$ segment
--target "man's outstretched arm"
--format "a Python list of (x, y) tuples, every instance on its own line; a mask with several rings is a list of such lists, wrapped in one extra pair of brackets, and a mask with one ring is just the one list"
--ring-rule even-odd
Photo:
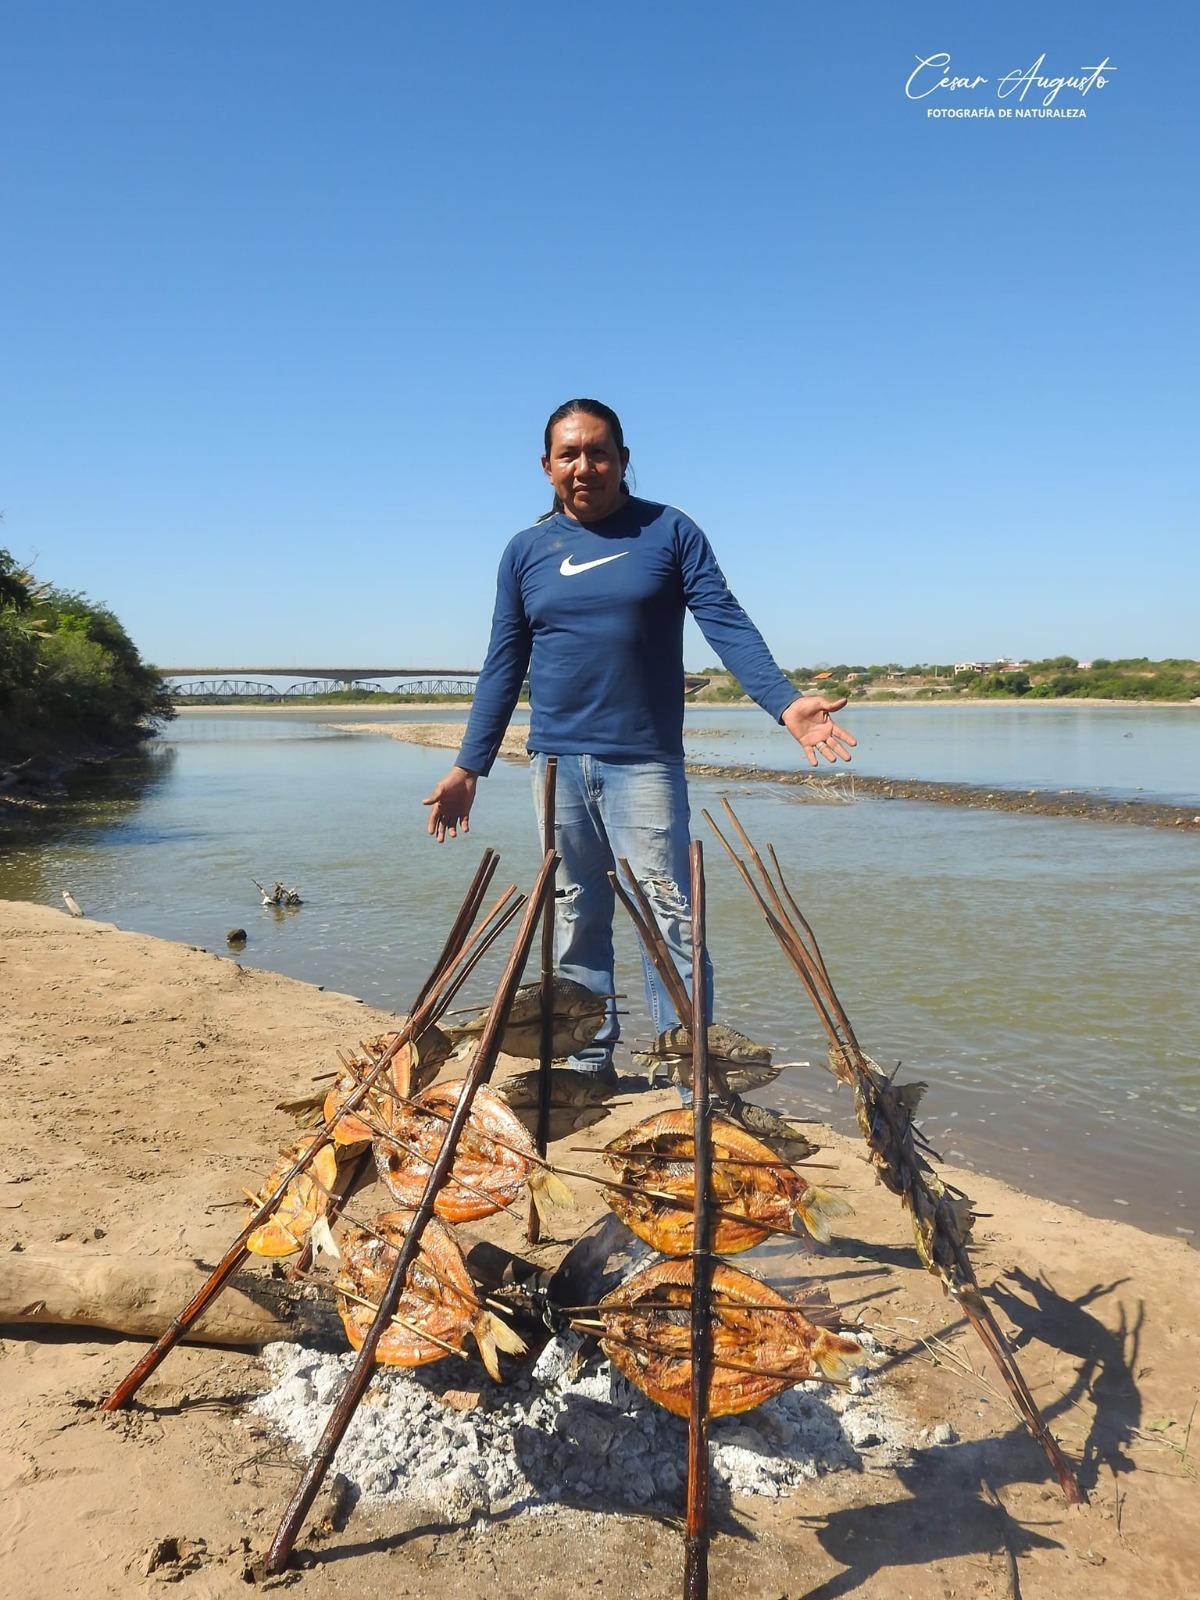
[(680, 530), (680, 557), (686, 601), (705, 637), (747, 692), (799, 742), (811, 766), (817, 766), (819, 757), (831, 763), (850, 760), (856, 738), (835, 722), (831, 714), (847, 704), (846, 698), (833, 700), (819, 695), (800, 695), (773, 659), (759, 631), (730, 590), (704, 533), (689, 520)]

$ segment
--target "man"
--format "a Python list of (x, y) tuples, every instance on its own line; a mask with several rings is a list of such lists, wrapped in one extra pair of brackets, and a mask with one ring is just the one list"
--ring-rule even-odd
[[(695, 616), (707, 640), (752, 697), (801, 744), (811, 765), (849, 759), (855, 739), (831, 719), (846, 701), (799, 695), (730, 591), (702, 531), (679, 509), (630, 496), (624, 477), (630, 458), (617, 413), (594, 399), (574, 399), (555, 410), (546, 425), (542, 468), (555, 490), (552, 512), (511, 540), (501, 559), (490, 643), (458, 760), (428, 798), (428, 832), (439, 842), (467, 831), (479, 777), (489, 773), (528, 670), (531, 694), (530, 750), (536, 803), (540, 804), (547, 755), (558, 756), (555, 839), (561, 857), (556, 904), (556, 968), (598, 993), (613, 994), (612, 890), (606, 875), (624, 855), (643, 885), (685, 981), (690, 983), (689, 816), (682, 743), (684, 681), (682, 636), (685, 608)], [(612, 1003), (598, 1039), (571, 1064), (615, 1081), (611, 1052), (620, 1030)], [(654, 970), (643, 954), (648, 1006), (657, 1032), (679, 1020)]]

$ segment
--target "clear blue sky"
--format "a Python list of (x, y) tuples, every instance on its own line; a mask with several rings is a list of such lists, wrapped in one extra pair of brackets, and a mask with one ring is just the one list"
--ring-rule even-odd
[[(596, 394), (622, 412), (641, 493), (683, 505), (708, 531), (733, 586), (785, 666), (821, 660), (949, 659), (986, 653), (1199, 654), (1200, 560), (1195, 526), (1198, 32), (1193, 4), (840, 3), (434, 6), (284, 2), (48, 4), (10, 9), (4, 34), (0, 543), (115, 608), (149, 658), (470, 664), (482, 659), (499, 549), (548, 499), (537, 461), (546, 413), (569, 394)], [(1083, 99), (1087, 120), (930, 120), (929, 104), (998, 105), (991, 89), (916, 103), (903, 90), (916, 58), (942, 49), (958, 71), (996, 78), (1045, 54), (1047, 73), (1112, 62), (1113, 84)], [(693, 633), (688, 665), (712, 658)]]

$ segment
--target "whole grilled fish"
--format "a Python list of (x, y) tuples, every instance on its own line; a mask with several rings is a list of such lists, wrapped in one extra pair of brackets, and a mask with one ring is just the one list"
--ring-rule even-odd
[[(396, 1311), (377, 1345), (376, 1358), (381, 1363), (412, 1367), (436, 1361), (452, 1351), (461, 1352), (467, 1335), (473, 1336), (489, 1374), (499, 1382), (498, 1349), (520, 1355), (527, 1348), (511, 1328), (485, 1310), (457, 1245), (447, 1230), (432, 1218), (426, 1225)], [(341, 1267), (335, 1282), (338, 1309), (351, 1348), (360, 1349), (405, 1238), (411, 1213), (397, 1212), (379, 1215), (372, 1229), (351, 1228), (341, 1241)]]
[[(811, 1185), (763, 1143), (722, 1118), (710, 1122), (712, 1145), (712, 1196), (722, 1214), (714, 1219), (712, 1250), (722, 1254), (735, 1254), (760, 1244), (773, 1231), (807, 1232), (824, 1243), (831, 1239), (829, 1220), (849, 1213), (851, 1207), (830, 1193)], [(624, 1188), (605, 1190), (608, 1205), (638, 1236), (664, 1255), (683, 1256), (693, 1248), (694, 1140), (692, 1110), (674, 1110), (654, 1115), (610, 1142), (602, 1153)]]
[[(567, 1056), (591, 1043), (602, 1026), (606, 1014), (607, 998), (597, 995), (576, 981), (556, 975), (553, 980), (553, 1021), (552, 1052), (555, 1057)], [(540, 1057), (542, 1024), (540, 983), (530, 983), (517, 988), (501, 1043), (502, 1050), (511, 1055), (528, 1059)], [(443, 1029), (455, 1044), (481, 1036), (490, 1014), (489, 1006), (465, 1022)]]
[(768, 1143), (777, 1155), (790, 1162), (799, 1162), (811, 1158), (821, 1148), (806, 1136), (803, 1125), (785, 1117), (770, 1108), (742, 1100), (736, 1094), (730, 1101), (721, 1103), (721, 1114)]
[[(450, 1042), (441, 1029), (431, 1025), (419, 1037), (400, 1047), (361, 1105), (361, 1114), (351, 1113), (340, 1118), (334, 1127), (332, 1137), (336, 1145), (362, 1149), (371, 1138), (392, 1122), (400, 1098), (414, 1095), (431, 1083), (450, 1053)], [(356, 1056), (345, 1063), (323, 1100), (322, 1115), (327, 1122), (373, 1068), (380, 1055), (391, 1045), (395, 1035), (390, 1033), (364, 1043), (365, 1055)]]
[[(709, 1060), (718, 1067), (731, 1091), (741, 1093), (766, 1086), (777, 1078), (781, 1069), (772, 1067), (772, 1053), (769, 1047), (758, 1043), (726, 1024), (709, 1024), (707, 1035)], [(660, 1034), (649, 1050), (634, 1054), (633, 1060), (645, 1069), (653, 1088), (660, 1071), (665, 1072), (668, 1079), (688, 1088), (692, 1086), (692, 1037), (688, 1024), (678, 1024)]]
[[(468, 1118), (457, 1143), (449, 1178), (437, 1194), (433, 1207), (438, 1215), (453, 1222), (485, 1217), (513, 1203), (527, 1184), (539, 1209), (546, 1199), (569, 1204), (571, 1196), (563, 1181), (535, 1163), (535, 1150), (528, 1133), (513, 1111), (491, 1091), (481, 1087), (475, 1094)], [(421, 1199), (431, 1167), (443, 1143), (449, 1119), (464, 1085), (460, 1080), (430, 1086), (408, 1104), (396, 1107), (387, 1135), (375, 1138), (375, 1161), (382, 1180), (400, 1205), (415, 1208)]]
[[(710, 1416), (743, 1413), (796, 1383), (817, 1379), (841, 1382), (848, 1380), (863, 1351), (855, 1341), (812, 1324), (801, 1311), (762, 1279), (719, 1262), (713, 1268), (711, 1291), (713, 1358), (709, 1405)], [(689, 1414), (691, 1382), (691, 1342), (690, 1309), (694, 1263), (692, 1259), (657, 1261), (606, 1295), (600, 1302), (601, 1346), (616, 1367), (655, 1402), (680, 1417)]]
[[(245, 1243), (252, 1253), (267, 1257), (286, 1257), (302, 1249), (313, 1226), (327, 1211), (330, 1195), (336, 1183), (336, 1155), (331, 1145), (325, 1145), (306, 1169), (291, 1181), (281, 1201), (269, 1218), (253, 1230)], [(282, 1153), (275, 1167), (265, 1181), (261, 1192), (264, 1199), (273, 1192), (288, 1171), (313, 1142), (309, 1135), (304, 1135)], [(256, 1196), (250, 1196), (251, 1204), (256, 1211), (262, 1203)]]
[[(610, 1098), (621, 1091), (615, 1086), (597, 1081), (595, 1075), (566, 1068), (553, 1067), (551, 1071), (551, 1113), (548, 1137), (552, 1143), (572, 1133), (583, 1131), (611, 1115)], [(495, 1091), (515, 1112), (530, 1133), (536, 1133), (539, 1110), (539, 1071), (535, 1069), (509, 1078), (495, 1086)]]

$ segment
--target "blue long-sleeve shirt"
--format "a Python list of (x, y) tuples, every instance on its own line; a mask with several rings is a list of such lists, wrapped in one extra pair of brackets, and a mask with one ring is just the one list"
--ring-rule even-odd
[(490, 642), (457, 764), (481, 775), (490, 771), (528, 670), (531, 696), (529, 749), (550, 754), (587, 753), (610, 759), (674, 760), (682, 757), (684, 686), (682, 639), (685, 608), (692, 612), (711, 647), (748, 692), (777, 722), (797, 694), (727, 585), (704, 533), (679, 509), (630, 497), (608, 519), (584, 525), (559, 513), (515, 535), (500, 561)]

